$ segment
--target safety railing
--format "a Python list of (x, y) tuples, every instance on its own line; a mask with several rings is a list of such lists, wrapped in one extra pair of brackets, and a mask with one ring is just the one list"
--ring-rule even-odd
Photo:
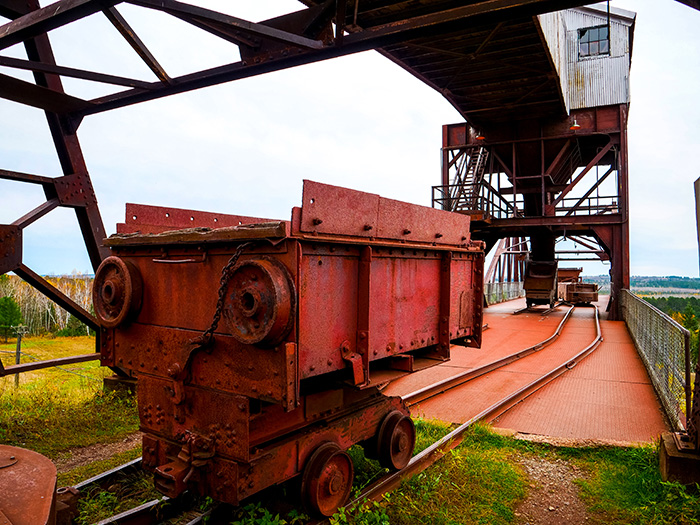
[(622, 290), (621, 301), (623, 318), (634, 341), (639, 354), (646, 367), (652, 382), (674, 430), (679, 431), (685, 428), (687, 411), (691, 406), (690, 371), (690, 335), (688, 331), (667, 315), (627, 290)]
[(511, 195), (507, 198), (492, 190), (485, 184), (476, 184), (472, 185), (432, 186), (432, 206), (443, 210), (462, 212), (482, 212), (486, 218), (503, 219), (521, 215), (523, 207), (522, 195), (518, 195), (515, 203)]
[(488, 305), (495, 304), (515, 299), (524, 295), (523, 284), (522, 282), (495, 282), (493, 283), (486, 283), (484, 287), (484, 291)]

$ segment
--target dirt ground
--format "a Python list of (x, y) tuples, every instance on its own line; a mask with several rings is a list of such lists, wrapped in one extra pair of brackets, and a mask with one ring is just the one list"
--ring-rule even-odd
[(585, 477), (585, 473), (567, 461), (552, 457), (522, 457), (514, 459), (524, 470), (529, 479), (529, 491), (528, 496), (516, 509), (516, 524), (521, 525), (547, 525), (580, 524), (590, 520), (585, 506), (578, 496), (578, 486), (573, 483), (573, 479)]
[(135, 448), (141, 444), (141, 432), (136, 432), (117, 442), (106, 444), (99, 444), (73, 449), (68, 452), (65, 456), (54, 461), (57, 469), (58, 473), (63, 473), (78, 467), (89, 464), (96, 461), (106, 459), (116, 454)]

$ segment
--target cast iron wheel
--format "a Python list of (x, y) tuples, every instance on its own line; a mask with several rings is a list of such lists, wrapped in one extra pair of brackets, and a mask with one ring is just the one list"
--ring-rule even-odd
[(142, 283), (140, 274), (134, 265), (115, 256), (110, 256), (103, 260), (96, 272), (93, 284), (92, 297), (96, 316), (101, 326), (108, 328), (113, 328), (135, 317), (141, 308), (142, 296)]
[(328, 442), (318, 447), (307, 461), (302, 477), (301, 492), (306, 507), (315, 514), (327, 517), (332, 516), (347, 500), (351, 491), (354, 474), (353, 464), (348, 454), (340, 449), (336, 443)]
[(380, 427), (378, 435), (378, 456), (380, 464), (386, 468), (394, 470), (401, 470), (406, 466), (412, 457), (415, 444), (415, 429), (412, 419), (395, 410), (386, 416)]

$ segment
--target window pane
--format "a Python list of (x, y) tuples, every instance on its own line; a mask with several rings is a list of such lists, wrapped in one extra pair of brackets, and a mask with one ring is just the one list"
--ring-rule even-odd
[(580, 41), (581, 43), (585, 43), (589, 42), (590, 38), (589, 37), (589, 30), (585, 29), (580, 31)]
[(588, 56), (589, 54), (589, 44), (587, 43), (581, 43), (580, 50), (581, 57), (582, 56)]
[(597, 42), (592, 42), (591, 41), (589, 51), (590, 49), (590, 55), (597, 55), (599, 52), (599, 42), (595, 41)]
[(599, 39), (598, 34), (598, 28), (593, 28), (589, 30), (589, 39), (591, 42), (596, 41)]
[(600, 42), (600, 52), (601, 54), (605, 54), (609, 53), (609, 42), (608, 40), (604, 40)]
[(608, 38), (608, 26), (599, 28), (599, 39), (602, 40), (607, 40)]

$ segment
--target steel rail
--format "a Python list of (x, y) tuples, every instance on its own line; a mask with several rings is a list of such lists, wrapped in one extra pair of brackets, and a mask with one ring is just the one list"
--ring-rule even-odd
[(550, 344), (559, 337), (564, 326), (570, 317), (575, 307), (571, 306), (551, 336), (536, 344), (484, 365), (455, 375), (405, 395), (401, 398), (410, 406), (417, 404), (429, 398), (443, 393), (448, 390), (456, 387), (492, 371), (505, 366), (542, 349)]
[(126, 463), (99, 474), (83, 481), (71, 487), (78, 490), (83, 490), (92, 485), (103, 485), (108, 484), (116, 475), (126, 473), (137, 470), (141, 465), (142, 458), (140, 457)]
[(501, 415), (518, 403), (567, 371), (572, 369), (583, 359), (596, 349), (603, 339), (600, 327), (598, 308), (594, 304), (595, 312), (596, 338), (580, 352), (570, 359), (528, 384), (490, 406), (412, 458), (408, 465), (403, 469), (383, 477), (363, 491), (356, 499), (349, 503), (348, 507), (356, 506), (367, 500), (379, 500), (382, 495), (397, 488), (403, 480), (421, 472), (436, 462), (448, 452), (456, 447), (462, 442), (464, 434), (475, 423), (481, 421), (490, 421)]

